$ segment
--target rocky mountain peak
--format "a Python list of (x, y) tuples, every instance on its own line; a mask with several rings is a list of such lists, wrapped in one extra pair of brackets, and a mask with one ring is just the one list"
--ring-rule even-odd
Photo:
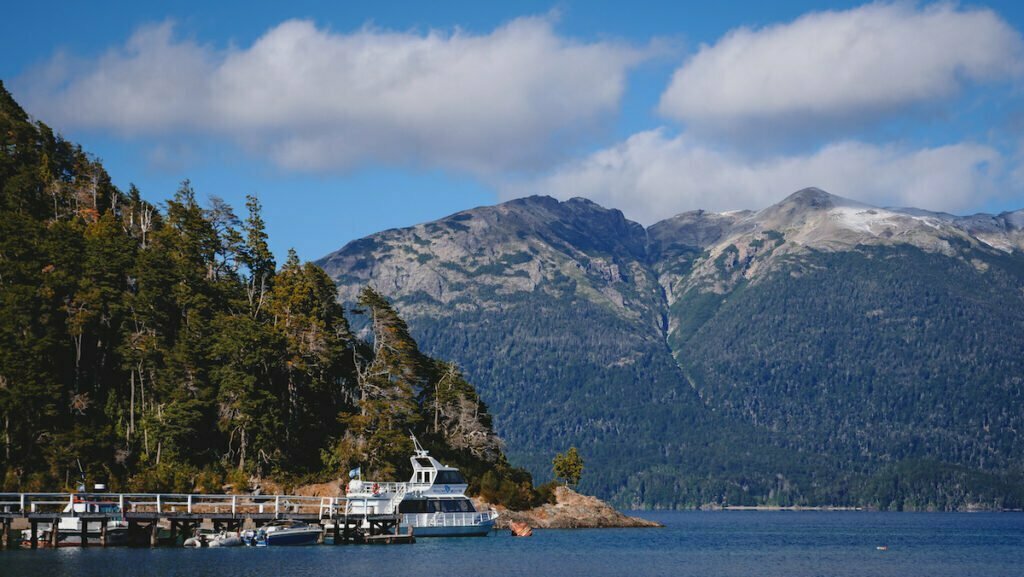
[(777, 204), (780, 205), (792, 205), (810, 208), (825, 209), (832, 208), (836, 206), (843, 206), (860, 203), (829, 193), (816, 187), (807, 187), (791, 194)]

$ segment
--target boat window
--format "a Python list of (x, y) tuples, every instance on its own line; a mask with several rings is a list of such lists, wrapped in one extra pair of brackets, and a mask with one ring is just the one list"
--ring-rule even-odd
[(475, 512), (471, 502), (467, 499), (452, 499), (441, 501), (442, 508), (444, 512)]
[(433, 468), (433, 465), (429, 458), (416, 458), (416, 462), (421, 466), (427, 468)]
[(402, 501), (399, 505), (399, 512), (405, 514), (425, 513), (428, 512), (427, 501), (422, 499), (408, 499)]
[(446, 484), (446, 485), (463, 484), (467, 483), (458, 471), (454, 470), (442, 470), (437, 473), (435, 481), (436, 484)]

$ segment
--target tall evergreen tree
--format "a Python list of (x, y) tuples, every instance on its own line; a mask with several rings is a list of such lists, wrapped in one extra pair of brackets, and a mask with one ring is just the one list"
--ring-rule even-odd
[(314, 468), (320, 465), (320, 444), (323, 439), (322, 423), (332, 421), (349, 395), (347, 389), (352, 385), (350, 375), (346, 370), (349, 345), (352, 335), (342, 307), (336, 301), (333, 283), (322, 270), (310, 263), (302, 264), (293, 249), (275, 279), (270, 303), (275, 327), (283, 333), (286, 343), (285, 378), (283, 404), (285, 428), (285, 448), (291, 465), (300, 468)]
[(372, 334), (372, 356), (358, 361), (359, 411), (345, 418), (355, 434), (362, 439), (362, 456), (368, 466), (368, 471), (386, 477), (394, 476), (399, 465), (413, 450), (408, 434), (422, 422), (416, 393), (425, 386), (429, 378), (429, 361), (419, 350), (406, 325), (386, 299), (371, 287), (366, 287), (360, 294), (358, 303), (369, 317)]

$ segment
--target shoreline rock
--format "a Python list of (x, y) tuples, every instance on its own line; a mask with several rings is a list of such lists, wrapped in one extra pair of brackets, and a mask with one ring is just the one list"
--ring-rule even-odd
[(503, 529), (508, 528), (510, 522), (524, 522), (533, 528), (550, 529), (595, 528), (643, 528), (664, 527), (660, 523), (626, 515), (595, 497), (582, 495), (567, 487), (555, 488), (556, 504), (546, 504), (527, 511), (519, 511), (501, 510), (496, 526)]

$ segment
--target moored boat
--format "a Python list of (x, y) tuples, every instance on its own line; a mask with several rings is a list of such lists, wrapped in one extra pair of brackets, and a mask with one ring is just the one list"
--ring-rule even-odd
[(246, 531), (241, 534), (241, 539), (246, 545), (256, 546), (310, 545), (317, 544), (322, 533), (321, 527), (294, 520), (277, 520), (257, 529)]
[(244, 544), (242, 539), (240, 533), (231, 531), (222, 531), (218, 532), (210, 531), (197, 531), (195, 535), (185, 540), (182, 546), (191, 548), (212, 547), (228, 547), (241, 546)]
[(493, 529), (498, 513), (492, 509), (478, 511), (472, 502), (465, 494), (468, 485), (457, 468), (446, 466), (429, 455), (414, 436), (415, 453), (410, 459), (413, 469), (412, 478), (406, 483), (375, 482), (362, 480), (358, 469), (347, 487), (348, 513), (358, 515), (400, 515), (400, 526), (411, 527), (416, 537), (485, 536)]

